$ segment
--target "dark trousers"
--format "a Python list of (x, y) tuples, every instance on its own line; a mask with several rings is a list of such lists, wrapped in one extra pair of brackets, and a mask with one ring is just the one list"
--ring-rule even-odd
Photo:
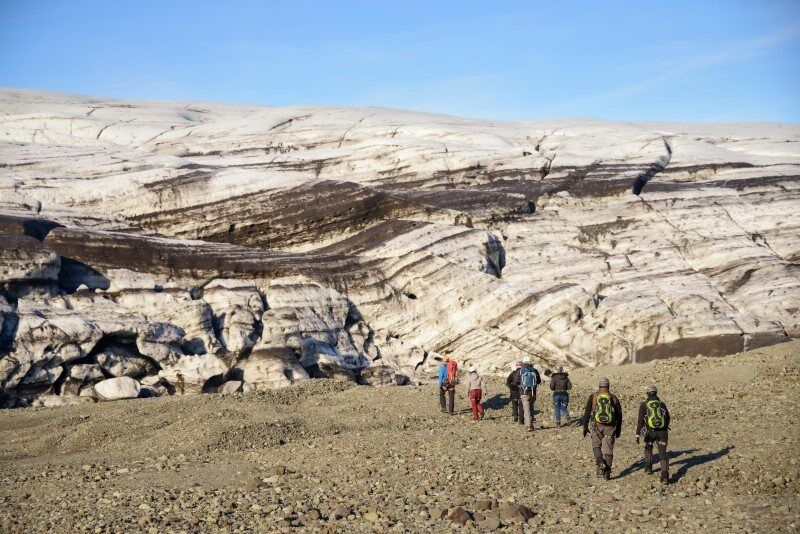
[(669, 460), (667, 455), (668, 433), (666, 430), (648, 430), (644, 437), (645, 444), (644, 455), (645, 470), (651, 470), (653, 462), (653, 451), (654, 443), (657, 447), (660, 461), (661, 476), (668, 476), (669, 468)]
[(512, 414), (512, 420), (518, 420), (518, 415), (521, 409), (519, 394), (517, 390), (512, 390), (509, 395)]
[[(441, 410), (444, 412), (447, 411), (451, 416), (454, 412), (455, 388), (447, 389), (440, 386), (439, 389), (439, 397)], [(447, 394), (447, 401), (446, 403), (445, 394)]]

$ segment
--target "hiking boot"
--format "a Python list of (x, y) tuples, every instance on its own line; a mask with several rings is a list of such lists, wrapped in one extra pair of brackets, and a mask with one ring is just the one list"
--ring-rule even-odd
[(599, 478), (604, 478), (605, 468), (604, 466), (598, 465), (596, 471), (596, 476)]
[(653, 474), (653, 471), (652, 466), (645, 466), (644, 470), (645, 474), (649, 475)]
[(562, 426), (560, 421), (556, 421), (556, 427), (559, 428)]
[(603, 474), (603, 478), (606, 480), (610, 480), (611, 478), (611, 469), (609, 468), (605, 468)]
[(666, 472), (662, 472), (660, 478), (660, 483), (664, 485), (670, 484), (669, 483), (669, 474)]

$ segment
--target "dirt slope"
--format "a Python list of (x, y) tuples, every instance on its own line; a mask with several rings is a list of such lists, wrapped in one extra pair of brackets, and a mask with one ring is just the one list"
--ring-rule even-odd
[[(578, 370), (571, 375), (576, 388), (569, 408), (575, 417), (600, 375), (608, 375), (625, 411), (625, 429), (616, 449), (613, 481), (595, 479), (588, 438), (582, 441), (580, 427), (553, 429), (549, 392), (539, 391), (540, 430), (529, 434), (510, 421), (505, 387), (493, 381), (486, 420), (471, 424), (462, 391), (457, 400), (462, 412), (451, 418), (439, 412), (434, 386), (370, 389), (318, 379), (282, 390), (239, 397), (172, 397), (49, 409), (6, 410), (0, 413), (0, 532), (65, 531), (277, 531), (298, 528), (313, 531), (447, 531), (465, 528), (442, 514), (459, 505), (466, 509), (467, 531), (486, 531), (499, 526), (516, 531), (656, 531), (672, 524), (681, 531), (796, 531), (800, 521), (800, 468), (796, 446), (800, 434), (798, 380), (800, 341), (724, 358), (681, 358), (640, 365)], [(672, 484), (661, 488), (657, 474), (646, 476), (640, 468), (641, 447), (634, 444), (635, 411), (648, 383), (656, 382), (675, 419), (670, 439)], [(510, 502), (528, 507), (537, 514), (522, 524), (526, 510), (509, 506)]]

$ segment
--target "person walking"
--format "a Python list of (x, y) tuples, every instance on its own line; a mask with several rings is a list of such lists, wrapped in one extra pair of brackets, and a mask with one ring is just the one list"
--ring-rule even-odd
[[(615, 441), (620, 436), (622, 425), (622, 409), (618, 398), (610, 392), (610, 381), (605, 377), (600, 379), (598, 390), (589, 396), (584, 410), (583, 427), (583, 438), (591, 432), (591, 441), (594, 456), (596, 461), (598, 476), (610, 480), (613, 459), (613, 452)], [(588, 426), (591, 419), (592, 425), (591, 431)]]
[(455, 388), (457, 381), (457, 362), (446, 355), (443, 362), (440, 366), (438, 379), (440, 407), (442, 412), (450, 415), (454, 415)]
[(555, 372), (550, 376), (550, 388), (553, 392), (552, 398), (553, 402), (554, 416), (557, 428), (562, 426), (562, 414), (565, 421), (564, 424), (568, 426), (570, 422), (568, 409), (569, 397), (569, 390), (573, 389), (568, 374), (564, 370), (563, 365), (558, 364), (555, 368)]
[(657, 388), (654, 384), (647, 388), (645, 401), (640, 404), (636, 432), (636, 441), (638, 445), (643, 438), (645, 444), (644, 453), (644, 469), (646, 474), (652, 474), (653, 454), (654, 443), (657, 447), (660, 460), (660, 480), (662, 484), (669, 484), (669, 460), (667, 454), (668, 434), (671, 418), (667, 406), (658, 396)]
[(521, 414), (520, 397), (520, 370), (523, 362), (519, 361), (515, 363), (514, 369), (508, 376), (506, 382), (507, 386), (509, 389), (509, 395), (512, 412), (512, 418), (514, 421), (518, 421)]
[(532, 365), (530, 356), (523, 356), (523, 364), (520, 370), (520, 402), (523, 413), (523, 422), (529, 432), (534, 430), (535, 418), (534, 405), (536, 398), (536, 389), (541, 380), (538, 370)]
[(485, 389), (484, 381), (477, 371), (474, 365), (469, 367), (469, 373), (466, 380), (468, 394), (470, 399), (472, 412), (472, 418), (473, 422), (477, 422), (478, 420), (483, 418), (485, 411), (481, 401), (482, 396)]

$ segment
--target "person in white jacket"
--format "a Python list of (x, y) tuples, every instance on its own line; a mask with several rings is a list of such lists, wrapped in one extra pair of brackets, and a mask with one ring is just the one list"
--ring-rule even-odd
[(484, 417), (485, 410), (481, 403), (482, 396), (485, 391), (484, 379), (479, 375), (475, 366), (470, 366), (466, 382), (469, 397), (471, 402), (472, 414), (472, 420), (475, 422)]

